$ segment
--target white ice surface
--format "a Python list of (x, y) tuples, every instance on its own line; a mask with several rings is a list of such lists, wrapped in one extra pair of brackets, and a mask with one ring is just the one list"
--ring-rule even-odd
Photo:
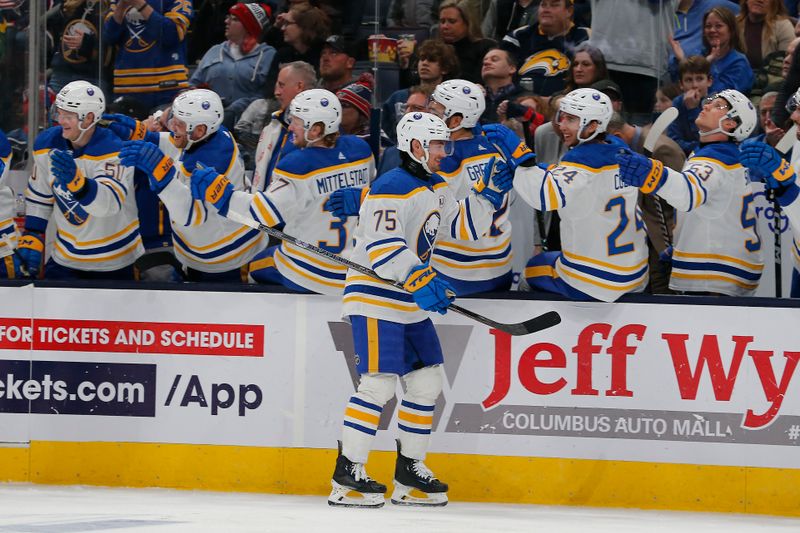
[(167, 490), (48, 486), (23, 484), (0, 484), (0, 533), (147, 532), (162, 533), (251, 532), (270, 533), (274, 532), (377, 533), (391, 532), (422, 533), (556, 532), (625, 533), (698, 532), (702, 533), (775, 532), (800, 532), (800, 520), (765, 516), (521, 505), (480, 504), (452, 502), (444, 508), (398, 508), (389, 503), (382, 509), (345, 509), (328, 507), (325, 497)]

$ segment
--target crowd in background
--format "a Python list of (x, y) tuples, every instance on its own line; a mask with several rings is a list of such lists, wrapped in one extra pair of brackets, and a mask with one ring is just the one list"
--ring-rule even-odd
[[(259, 176), (256, 144), (275, 117), (300, 90), (318, 86), (337, 94), (343, 106), (342, 131), (369, 140), (378, 156), (378, 175), (391, 167), (395, 125), (405, 112), (423, 109), (435, 86), (449, 79), (464, 79), (482, 86), (487, 108), (480, 123), (505, 123), (533, 148), (541, 165), (556, 162), (567, 150), (553, 122), (560, 98), (575, 89), (593, 87), (609, 96), (616, 112), (608, 130), (631, 144), (642, 138), (642, 132), (666, 107), (675, 106), (680, 114), (667, 132), (676, 170), (700, 142), (695, 122), (705, 96), (733, 88), (748, 96), (761, 114), (754, 136), (774, 146), (791, 124), (784, 104), (800, 85), (800, 59), (794, 53), (800, 38), (797, 0), (380, 0), (238, 2), (230, 0), (47, 0), (47, 79), (40, 92), (47, 103), (69, 81), (88, 80), (102, 88), (109, 100), (108, 109), (148, 122), (155, 131), (165, 127), (158, 119), (177, 95), (189, 88), (208, 88), (219, 94), (225, 110), (224, 125), (234, 133), (248, 170), (254, 170), (253, 187), (269, 176)], [(16, 145), (15, 166), (22, 164), (28, 136), (23, 123), (26, 80), (8, 74), (23, 61), (27, 44), (26, 3), (0, 1), (0, 127)], [(556, 215), (539, 220), (537, 247), (559, 249)], [(369, 126), (374, 106), (381, 110), (380, 132)], [(281, 76), (283, 65), (311, 65), (312, 71), (295, 68)], [(386, 39), (369, 39), (377, 33)], [(656, 243), (656, 253), (666, 244)]]

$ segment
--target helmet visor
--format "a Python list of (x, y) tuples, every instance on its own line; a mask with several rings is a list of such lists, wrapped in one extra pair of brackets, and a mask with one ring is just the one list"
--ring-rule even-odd
[(454, 142), (450, 140), (431, 140), (429, 143), (428, 149), (431, 154), (440, 154), (446, 157), (453, 155), (454, 151)]

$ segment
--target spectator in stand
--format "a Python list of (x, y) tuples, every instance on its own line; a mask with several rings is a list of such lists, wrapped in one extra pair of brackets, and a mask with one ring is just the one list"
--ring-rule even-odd
[(436, 24), (435, 15), (436, 11), (434, 6), (437, 2), (433, 0), (391, 0), (388, 10), (387, 21), (388, 26), (392, 28), (429, 28)]
[(658, 82), (666, 72), (669, 52), (669, 37), (673, 23), (675, 2), (659, 0), (592, 0), (592, 34), (590, 42), (603, 51), (609, 71), (609, 77), (622, 87), (624, 104), (630, 122), (637, 124), (647, 124), (651, 118)]
[(194, 0), (195, 15), (190, 30), (190, 35), (187, 41), (187, 58), (188, 64), (196, 64), (215, 43), (226, 41), (225, 26), (218, 22), (225, 19), (231, 7), (236, 4), (238, 0), (208, 0), (200, 1)]
[(321, 87), (334, 93), (343, 87), (353, 82), (353, 69), (357, 59), (354, 45), (340, 35), (331, 35), (325, 40), (320, 58), (319, 73)]
[(519, 83), (524, 88), (542, 96), (549, 96), (564, 89), (567, 73), (571, 65), (573, 50), (577, 45), (589, 38), (589, 29), (575, 26), (572, 21), (573, 11), (573, 0), (542, 0), (538, 9), (538, 23), (519, 28), (506, 35), (501, 43), (501, 47), (514, 55), (518, 70)]
[(776, 52), (785, 51), (788, 45), (794, 38), (794, 26), (787, 16), (787, 12), (782, 0), (741, 0), (739, 14), (736, 18), (738, 30), (743, 37), (746, 55), (752, 69), (756, 70), (762, 67), (767, 56)]
[[(744, 141), (742, 145), (752, 142), (763, 142), (774, 148), (775, 146), (785, 133), (785, 130), (775, 125), (771, 118), (772, 112), (778, 93), (771, 91), (763, 95), (759, 103), (758, 109), (759, 113), (759, 124), (761, 133)], [(786, 155), (787, 160), (792, 158), (788, 155)]]
[(497, 108), (497, 118), (494, 122), (499, 122), (513, 130), (520, 138), (524, 139), (528, 146), (533, 146), (535, 133), (538, 127), (544, 124), (549, 118), (538, 112), (538, 109), (547, 110), (546, 98), (523, 92), (516, 95), (514, 99), (501, 102)]
[(491, 0), (482, 23), (482, 32), (486, 37), (501, 41), (505, 35), (518, 28), (535, 24), (538, 20), (538, 8), (541, 0)]
[(726, 89), (735, 89), (746, 95), (750, 93), (754, 80), (754, 75), (747, 58), (744, 54), (734, 15), (728, 8), (718, 7), (710, 10), (704, 17), (704, 29), (703, 40), (706, 56), (711, 64), (711, 71), (712, 85), (710, 91), (716, 93)]
[(264, 27), (268, 25), (271, 17), (271, 8), (264, 4), (240, 2), (231, 7), (225, 21), (225, 42), (215, 45), (204, 55), (190, 81), (191, 86), (211, 88), (220, 98), (225, 110), (224, 125), (230, 129), (250, 103), (260, 97), (277, 50), (260, 41)]
[(522, 90), (514, 82), (514, 76), (517, 70), (514, 58), (508, 51), (498, 48), (494, 48), (487, 53), (483, 60), (483, 65), (481, 73), (486, 94), (486, 109), (481, 118), (481, 123), (493, 123), (498, 121), (498, 107), (501, 102), (514, 99)]
[[(431, 93), (436, 85), (443, 81), (451, 79), (459, 75), (459, 62), (454, 47), (438, 39), (429, 39), (422, 43), (417, 51), (416, 70), (418, 81), (412, 85), (421, 85), (429, 88)], [(404, 103), (408, 97), (409, 89), (401, 89), (391, 94), (388, 99), (384, 102), (382, 110), (382, 129), (394, 140), (396, 135), (395, 128), (397, 122), (405, 113)]]
[(192, 3), (185, 0), (113, 0), (104, 27), (104, 43), (117, 46), (114, 74), (114, 96), (132, 96), (150, 108), (171, 102), (178, 92), (188, 87), (188, 69), (186, 65), (186, 49), (185, 36), (193, 15)]
[(702, 104), (713, 84), (710, 62), (703, 56), (698, 55), (686, 58), (680, 63), (679, 70), (681, 79), (680, 86), (683, 93), (675, 98), (672, 105), (679, 111), (678, 117), (668, 126), (667, 135), (681, 147), (687, 156), (696, 149), (700, 143), (699, 129), (695, 122), (703, 108)]
[(336, 94), (342, 106), (342, 113), (340, 129), (341, 133), (347, 135), (354, 135), (370, 143), (370, 125), (371, 103), (374, 85), (374, 79), (371, 73), (366, 72), (361, 74), (356, 81), (340, 89)]
[(481, 70), (482, 60), (488, 50), (497, 45), (494, 40), (483, 38), (480, 26), (468, 5), (470, 0), (444, 0), (439, 7), (439, 37), (446, 43), (453, 45), (461, 68), (460, 78), (477, 83), (481, 83)]
[(790, 44), (783, 66), (785, 80), (778, 90), (778, 95), (772, 111), (772, 119), (775, 124), (786, 129), (791, 126), (790, 121), (790, 112), (785, 108), (789, 99), (800, 86), (800, 54), (796, 54), (797, 44), (793, 46)]
[(565, 94), (577, 88), (583, 88), (590, 87), (595, 83), (601, 80), (605, 80), (609, 77), (604, 55), (601, 50), (593, 46), (586, 42), (579, 44), (574, 53), (574, 57), (566, 78)]
[(669, 107), (672, 107), (672, 103), (675, 98), (681, 94), (680, 86), (676, 83), (669, 83), (671, 84), (664, 85), (659, 88), (656, 94), (656, 102), (654, 108), (654, 119)]
[(592, 84), (590, 88), (597, 90), (608, 96), (611, 102), (613, 111), (619, 113), (623, 113), (624, 108), (623, 93), (619, 85), (612, 80), (608, 79), (602, 79)]
[(278, 48), (277, 59), (273, 64), (273, 69), (276, 73), (282, 64), (297, 61), (303, 61), (312, 65), (318, 73), (322, 48), (326, 39), (331, 33), (331, 22), (329, 17), (322, 9), (314, 7), (307, 3), (296, 3), (291, 9), (277, 18), (277, 23), (283, 33), (284, 46)]
[(286, 112), (292, 100), (300, 93), (317, 85), (317, 79), (313, 66), (305, 62), (293, 62), (283, 66), (279, 72), (275, 88), (275, 97), (279, 103), (279, 109), (271, 115), (271, 119), (261, 132), (255, 154), (255, 166), (250, 193), (263, 192), (268, 186), (274, 169), (282, 157), (294, 149), (294, 144), (288, 139), (289, 133)]
[(719, 6), (726, 7), (735, 13), (739, 14), (739, 6), (732, 0), (679, 0), (675, 13), (672, 36), (670, 40), (671, 50), (669, 62), (669, 70), (672, 80), (676, 82), (679, 80), (678, 65), (680, 61), (691, 55), (699, 55), (703, 53), (703, 44), (702, 40), (703, 30), (703, 16), (711, 9)]
[(781, 74), (784, 79), (788, 76), (792, 60), (794, 56), (794, 53), (797, 47), (800, 42), (800, 37), (795, 37), (787, 46), (786, 53), (783, 60), (782, 65), (782, 69)]
[(51, 74), (48, 79), (48, 86), (56, 93), (69, 82), (79, 80), (90, 80), (106, 90), (104, 79), (97, 79), (100, 69), (98, 49), (98, 30), (102, 21), (102, 14), (107, 7), (107, 2), (95, 0), (66, 0), (49, 11), (47, 17), (47, 30), (55, 44), (55, 50), (50, 62)]

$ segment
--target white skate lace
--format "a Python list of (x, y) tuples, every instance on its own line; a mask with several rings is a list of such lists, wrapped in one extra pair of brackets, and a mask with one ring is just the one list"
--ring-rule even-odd
[(412, 467), (413, 471), (420, 477), (427, 480), (435, 479), (433, 472), (421, 461), (414, 461)]
[(352, 467), (351, 472), (353, 476), (356, 481), (373, 481), (367, 474), (364, 465), (359, 463), (353, 463)]

